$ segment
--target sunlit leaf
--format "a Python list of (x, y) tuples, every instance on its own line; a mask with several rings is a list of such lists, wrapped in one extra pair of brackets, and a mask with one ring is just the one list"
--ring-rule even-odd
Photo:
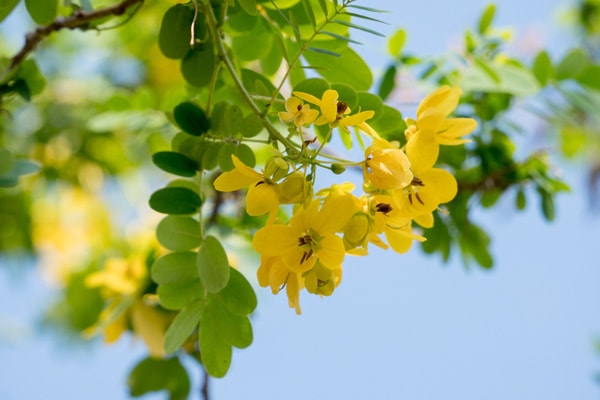
[(167, 354), (175, 353), (187, 340), (195, 329), (197, 328), (204, 311), (204, 301), (198, 300), (188, 305), (179, 312), (165, 333), (164, 345), (164, 349)]
[(235, 314), (245, 316), (251, 314), (254, 310), (256, 308), (257, 302), (256, 296), (252, 287), (246, 279), (238, 270), (231, 268), (229, 281), (226, 287), (214, 296), (230, 311)]
[(169, 310), (179, 310), (191, 303), (192, 301), (204, 298), (204, 289), (199, 278), (192, 279), (176, 283), (166, 284), (160, 284), (157, 289), (157, 293), (161, 306)]
[(482, 14), (482, 15), (479, 21), (478, 28), (478, 32), (481, 34), (485, 34), (488, 30), (491, 25), (492, 24), (495, 13), (495, 6), (493, 3), (488, 5)]
[(207, 236), (204, 240), (201, 246), (198, 254), (197, 263), (198, 273), (204, 286), (209, 293), (217, 293), (227, 286), (230, 276), (230, 267), (225, 250), (218, 239), (212, 236)]
[(197, 252), (183, 251), (181, 252), (175, 252), (166, 254), (156, 259), (151, 268), (151, 276), (153, 281), (160, 285), (167, 284), (175, 284), (192, 281), (198, 277), (197, 260)]
[(231, 363), (232, 353), (232, 346), (224, 340), (219, 329), (219, 320), (220, 316), (209, 303), (205, 308), (202, 317), (199, 333), (199, 347), (203, 365), (211, 376), (218, 377), (223, 377), (227, 372)]
[(533, 64), (532, 71), (537, 79), (540, 85), (542, 86), (546, 85), (548, 81), (553, 74), (553, 68), (551, 60), (549, 54), (545, 50), (538, 53), (535, 58)]
[(396, 65), (390, 65), (386, 70), (382, 78), (379, 88), (378, 93), (381, 98), (385, 100), (391, 93), (395, 87), (395, 81), (397, 70)]
[(318, 67), (317, 73), (329, 81), (348, 84), (357, 90), (368, 90), (372, 83), (372, 74), (370, 68), (358, 54), (348, 47), (335, 50), (340, 54), (340, 57), (332, 57), (328, 55), (312, 52), (307, 52), (303, 55), (313, 67)]
[(242, 9), (248, 14), (253, 16), (257, 14), (256, 0), (237, 0)]
[(190, 250), (199, 246), (202, 241), (200, 224), (197, 220), (186, 216), (182, 216), (168, 215), (160, 221), (156, 229), (156, 235), (160, 244), (171, 250), (177, 251)]
[(401, 53), (407, 38), (406, 32), (402, 29), (398, 29), (390, 38), (388, 42), (388, 53), (393, 57), (398, 57)]

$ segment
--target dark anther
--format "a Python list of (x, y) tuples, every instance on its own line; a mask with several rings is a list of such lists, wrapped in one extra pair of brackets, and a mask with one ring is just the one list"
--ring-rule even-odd
[(377, 212), (380, 212), (386, 215), (393, 210), (392, 206), (390, 204), (384, 203), (378, 203), (375, 207)]
[(337, 114), (339, 115), (344, 114), (344, 113), (348, 108), (348, 106), (346, 102), (342, 101), (338, 101), (337, 106)]
[(416, 186), (425, 186), (423, 182), (417, 177), (413, 177), (413, 179), (411, 183), (411, 185)]
[(420, 203), (423, 205), (425, 205), (421, 198), (419, 197), (418, 193), (415, 193), (415, 196), (419, 202)]
[(302, 110), (302, 106), (300, 103), (297, 107), (297, 111), (301, 111)]
[(408, 195), (409, 202), (412, 206), (413, 203), (412, 198), (412, 193), (409, 192)]
[(298, 242), (299, 246), (300, 246), (313, 243), (312, 239), (310, 235), (307, 234), (303, 236), (299, 238), (298, 237)]

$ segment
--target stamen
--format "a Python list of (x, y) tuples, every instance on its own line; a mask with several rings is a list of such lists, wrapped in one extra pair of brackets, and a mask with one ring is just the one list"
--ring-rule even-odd
[(412, 192), (409, 192), (408, 195), (409, 202), (412, 206), (413, 202), (412, 197)]
[(390, 204), (384, 203), (377, 203), (375, 207), (377, 212), (380, 212), (386, 215), (393, 210), (392, 206)]
[(411, 183), (411, 185), (416, 186), (425, 186), (423, 182), (417, 177), (413, 177), (413, 179)]
[(301, 111), (302, 110), (302, 106), (300, 103), (297, 107), (297, 111)]
[(418, 193), (415, 193), (415, 196), (419, 202), (420, 203), (423, 205), (425, 205), (425, 204), (419, 196)]
[(342, 101), (338, 101), (337, 104), (337, 114), (339, 115), (344, 114), (344, 112), (348, 109), (348, 105), (346, 102)]

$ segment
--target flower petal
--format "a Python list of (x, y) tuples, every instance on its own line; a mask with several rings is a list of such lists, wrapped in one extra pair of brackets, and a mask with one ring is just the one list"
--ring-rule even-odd
[(451, 88), (448, 86), (443, 86), (441, 87), (424, 98), (417, 109), (417, 118), (420, 118), (421, 114), (428, 109), (433, 108), (437, 108), (445, 116), (447, 116), (455, 109), (458, 104), (462, 90), (458, 87)]
[(246, 209), (249, 215), (254, 216), (259, 216), (267, 213), (276, 211), (279, 205), (278, 193), (274, 186), (268, 183), (260, 181), (250, 186), (246, 198)]
[(367, 120), (372, 118), (375, 114), (375, 111), (363, 111), (353, 115), (342, 118), (339, 123), (345, 127), (361, 125), (363, 123)]
[(292, 94), (297, 97), (303, 100), (316, 105), (320, 106), (321, 102), (321, 100), (314, 96), (308, 93), (296, 91), (295, 90)]
[(319, 261), (325, 266), (330, 269), (334, 269), (339, 268), (343, 261), (345, 254), (345, 248), (342, 239), (334, 235), (330, 235), (322, 239), (320, 243), (321, 247), (318, 252)]
[(341, 230), (355, 212), (354, 201), (352, 196), (332, 196), (334, 197), (329, 197), (325, 200), (321, 209), (315, 216), (313, 213), (313, 218), (310, 222), (311, 227), (322, 236), (326, 236)]
[(321, 112), (326, 119), (330, 122), (336, 121), (337, 117), (337, 104), (339, 95), (337, 91), (329, 89), (323, 93), (321, 102), (320, 104)]
[(263, 255), (268, 256), (281, 256), (288, 252), (294, 251), (298, 246), (298, 234), (288, 226), (284, 225), (269, 225), (258, 230), (255, 234), (253, 240), (253, 245), (256, 250)]
[(445, 170), (437, 168), (434, 168), (419, 176), (425, 185), (419, 193), (424, 192), (433, 192), (438, 198), (440, 203), (446, 203), (452, 200), (457, 195), (457, 183), (455, 178), (452, 174)]
[(406, 155), (410, 161), (410, 165), (414, 175), (418, 176), (425, 171), (431, 169), (437, 160), (439, 153), (439, 146), (436, 140), (434, 131), (429, 129), (419, 130), (419, 132), (411, 137), (406, 146)]

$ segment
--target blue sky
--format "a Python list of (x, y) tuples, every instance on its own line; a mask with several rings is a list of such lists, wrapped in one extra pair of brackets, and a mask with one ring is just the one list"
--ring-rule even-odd
[[(445, 265), (438, 258), (424, 256), (417, 248), (403, 256), (381, 251), (367, 258), (346, 258), (343, 283), (331, 298), (302, 297), (303, 316), (295, 316), (282, 295), (273, 297), (267, 289), (259, 289), (259, 309), (253, 320), (255, 342), (247, 349), (235, 352), (232, 367), (226, 378), (212, 381), (212, 399), (399, 399), (597, 399), (600, 385), (594, 382), (594, 374), (600, 372), (600, 355), (594, 351), (594, 339), (600, 336), (600, 262), (600, 216), (588, 210), (584, 167), (556, 160), (573, 190), (571, 194), (558, 196), (556, 222), (545, 223), (534, 200), (523, 213), (515, 213), (510, 192), (493, 211), (474, 210), (493, 239), (492, 249), (496, 263), (494, 270), (465, 269), (457, 256)], [(49, 335), (38, 336), (30, 326), (53, 295), (32, 272), (16, 278), (0, 267), (0, 345), (0, 399), (13, 400), (42, 398), (87, 399), (126, 399), (125, 378), (130, 367), (144, 354), (142, 346), (126, 339), (111, 347), (66, 348)], [(384, 18), (392, 23), (386, 34), (402, 26), (409, 34), (408, 49), (421, 54), (437, 54), (456, 42), (465, 27), (474, 26), (487, 1), (470, 0), (462, 2), (426, 1), (418, 2), (372, 1), (369, 6), (395, 10)], [(542, 34), (542, 46), (550, 46), (556, 57), (568, 41), (564, 29), (559, 27), (557, 9), (570, 3), (553, 0), (539, 2), (498, 1), (498, 26), (515, 26), (517, 37), (525, 38), (532, 28)], [(385, 61), (385, 40), (372, 37), (363, 52), (376, 65)]]

